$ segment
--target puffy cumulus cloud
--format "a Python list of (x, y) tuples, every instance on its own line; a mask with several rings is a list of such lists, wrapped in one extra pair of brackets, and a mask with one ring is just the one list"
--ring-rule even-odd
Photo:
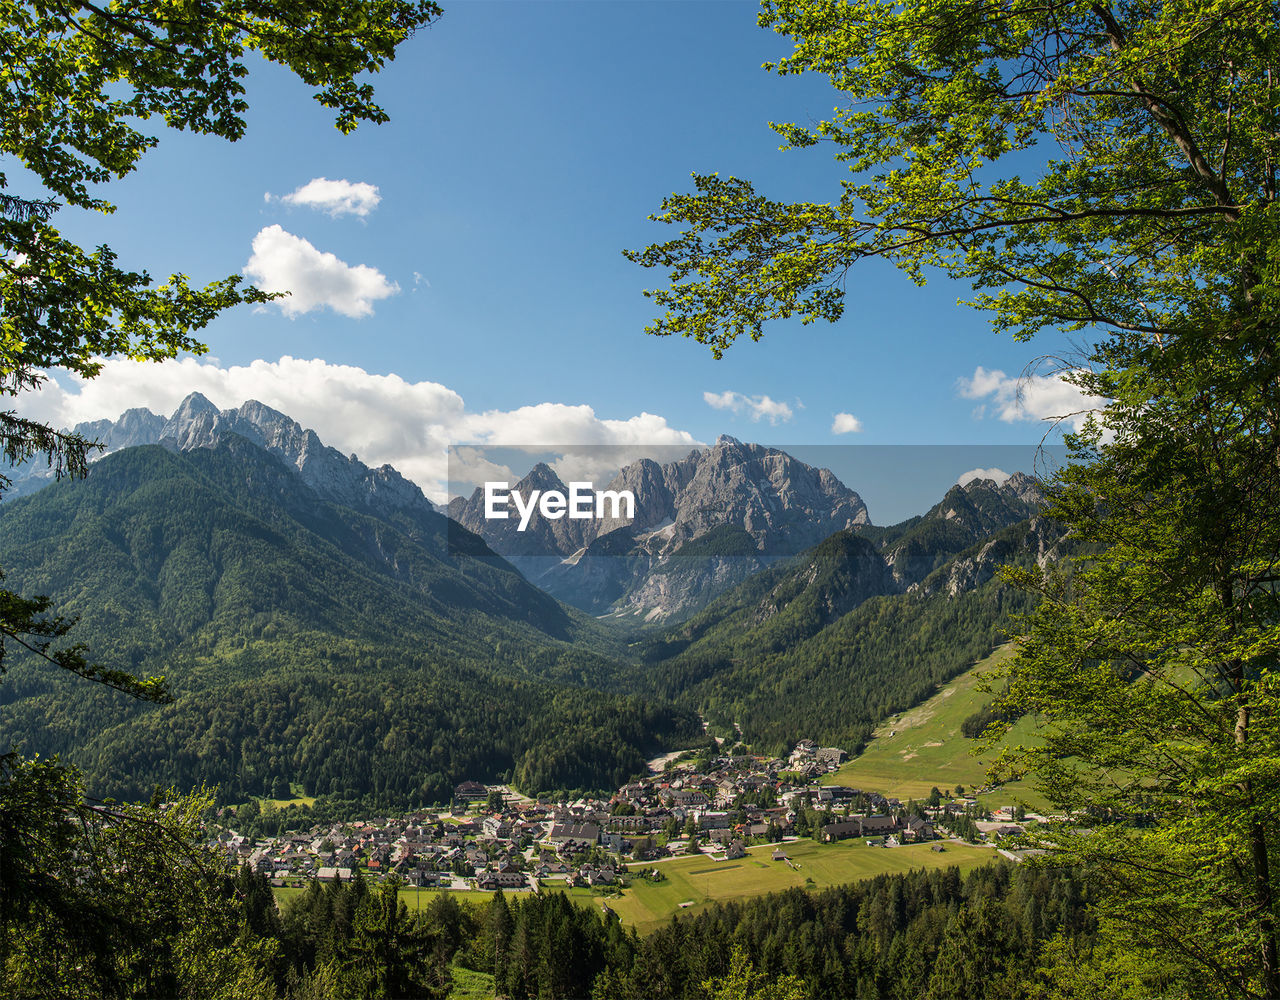
[(842, 412), (834, 415), (831, 432), (837, 434), (857, 433), (863, 431), (863, 426), (861, 421), (850, 413)]
[(287, 317), (292, 317), (326, 306), (343, 315), (356, 318), (372, 315), (374, 302), (400, 292), (399, 286), (376, 269), (365, 265), (349, 265), (331, 253), (321, 252), (308, 241), (292, 234), (276, 224), (262, 229), (253, 240), (251, 257), (242, 270), (258, 288), (270, 292), (289, 292), (287, 296), (275, 301)]
[(957, 480), (957, 485), (964, 486), (971, 482), (981, 480), (992, 480), (998, 485), (1002, 484), (1010, 478), (1010, 474), (996, 467), (990, 468), (978, 468), (972, 469), (960, 475)]
[[(459, 393), (438, 383), (370, 373), (359, 367), (286, 357), (274, 362), (258, 360), (242, 367), (191, 358), (147, 364), (118, 359), (106, 361), (98, 378), (89, 381), (60, 373), (21, 399), (21, 414), (64, 428), (83, 421), (119, 417), (123, 401), (168, 416), (191, 391), (199, 391), (221, 408), (233, 408), (252, 398), (284, 413), (316, 433), (327, 444), (374, 467), (388, 462), (416, 483), (436, 502), (445, 499), (451, 470), (447, 452), (451, 445), (465, 443), (487, 446), (524, 446), (531, 451), (552, 450), (570, 460), (579, 445), (585, 461), (601, 467), (644, 446), (673, 445), (687, 450), (699, 444), (690, 434), (670, 426), (662, 416), (644, 413), (623, 419), (602, 419), (588, 406), (545, 403), (509, 410), (469, 411)], [(485, 459), (481, 448), (453, 472), (456, 478), (466, 464), (484, 478), (509, 478), (510, 469)]]
[(1078, 430), (1082, 426), (1088, 411), (1101, 407), (1105, 401), (1087, 395), (1058, 375), (1029, 375), (1018, 378), (1009, 376), (1000, 370), (988, 370), (979, 365), (972, 376), (958, 378), (957, 389), (962, 398), (984, 401), (976, 412), (981, 418), (990, 404), (1000, 420), (1006, 422), (1052, 420), (1065, 420)]
[(716, 409), (731, 411), (736, 414), (745, 413), (755, 422), (767, 418), (773, 425), (791, 420), (794, 414), (790, 406), (784, 402), (775, 401), (767, 395), (750, 396), (730, 390), (718, 394), (705, 390), (702, 397), (706, 403)]
[[(352, 182), (344, 179), (332, 180), (322, 177), (313, 179), (280, 199), (283, 203), (311, 208), (326, 212), (333, 217), (349, 214), (365, 217), (381, 202), (378, 186), (363, 182)], [(267, 193), (265, 200), (271, 200), (271, 196)]]
[[(447, 491), (449, 496), (460, 495), (467, 496), (486, 481), (505, 482), (513, 484), (521, 478), (523, 473), (516, 473), (510, 465), (493, 461), (485, 447), (456, 446), (448, 448), (447, 469)], [(439, 499), (444, 500), (444, 492), (439, 493)]]
[[(507, 411), (491, 410), (465, 416), (456, 426), (456, 438), (482, 446), (519, 449), (532, 456), (530, 461), (547, 461), (563, 480), (608, 481), (624, 466), (645, 456), (663, 462), (681, 458), (700, 444), (690, 433), (671, 427), (664, 417), (646, 412), (624, 419), (600, 419), (590, 406), (555, 403), (541, 403)], [(514, 477), (520, 479), (527, 467)]]
[(667, 425), (665, 418), (645, 412), (624, 420), (598, 418), (591, 406), (545, 402), (509, 410), (491, 410), (469, 415), (460, 420), (456, 428), (457, 438), (478, 444), (511, 446), (526, 445), (538, 451), (557, 445), (602, 445), (623, 446), (696, 443), (687, 432), (675, 431)]

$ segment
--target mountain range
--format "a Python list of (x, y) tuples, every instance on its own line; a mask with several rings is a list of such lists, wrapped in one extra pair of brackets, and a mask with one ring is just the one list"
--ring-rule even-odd
[[(520, 778), (528, 787), (598, 787), (626, 779), (655, 747), (701, 734), (694, 711), (612, 692), (617, 641), (589, 618), (532, 586), (474, 536), (462, 545), (458, 528), (425, 503), (389, 503), (381, 491), (359, 492), (360, 510), (325, 497), (368, 481), (363, 466), (308, 448), (283, 457), (228, 428), (184, 451), (153, 445), (126, 447), (96, 462), (84, 482), (60, 482), (0, 506), (0, 551), (4, 552), (5, 585), (17, 593), (52, 595), (61, 614), (79, 617), (74, 636), (105, 664), (166, 677), (175, 698), (169, 705), (139, 704), (12, 652), (0, 694), (0, 735), (43, 755), (58, 754), (83, 766), (95, 793), (147, 798), (154, 785), (215, 783), (230, 797), (267, 793), (281, 783), (307, 791), (382, 802), (447, 801), (454, 783), (468, 776), (491, 781)], [(346, 479), (314, 477), (321, 490), (304, 480), (306, 471), (329, 467)], [(288, 434), (268, 442), (294, 442), (310, 445), (308, 437)]]
[[(653, 749), (703, 740), (699, 713), (715, 727), (738, 726), (761, 747), (778, 748), (803, 735), (855, 749), (885, 714), (909, 707), (996, 645), (1006, 616), (1030, 604), (994, 577), (1000, 563), (1053, 560), (1062, 546), (1055, 526), (1037, 515), (1041, 491), (1028, 476), (956, 486), (927, 513), (893, 526), (871, 526), (862, 499), (833, 476), (777, 451), (726, 438), (677, 462), (629, 464), (609, 486), (636, 491), (636, 517), (624, 524), (538, 520), (527, 539), (489, 533), (494, 546), (522, 544), (509, 563), (467, 526), (477, 498), (453, 502), (449, 519), (392, 468), (370, 469), (259, 402), (223, 411), (194, 394), (168, 419), (133, 410), (114, 423), (81, 428), (109, 445), (85, 482), (61, 482), (0, 506), (0, 544), (8, 588), (52, 595), (59, 613), (80, 616), (76, 637), (110, 665), (166, 675), (176, 700), (164, 706), (131, 704), (111, 692), (12, 656), (0, 693), (0, 734), (81, 764), (99, 793), (147, 797), (154, 785), (212, 783), (231, 799), (283, 789), (384, 804), (436, 801), (461, 779), (510, 780), (526, 791), (605, 787), (626, 779)], [(616, 612), (601, 620), (555, 597), (551, 586), (600, 590)], [(539, 465), (522, 486), (562, 488), (552, 469)]]
[[(592, 615), (610, 615), (624, 622), (673, 623), (689, 617), (735, 585), (847, 528), (865, 529), (884, 543), (893, 580), (875, 591), (886, 594), (905, 589), (936, 568), (938, 553), (953, 554), (977, 538), (1030, 515), (1042, 498), (1032, 479), (1019, 473), (1000, 486), (980, 480), (975, 488), (956, 487), (927, 515), (889, 528), (873, 528), (864, 501), (828, 470), (812, 467), (779, 450), (720, 437), (713, 446), (663, 464), (645, 458), (623, 467), (605, 488), (631, 491), (635, 498), (634, 518), (550, 519), (536, 511), (523, 532), (516, 519), (486, 520), (482, 491), (450, 500), (447, 515), (465, 530), (449, 537), (468, 552), (476, 534), (541, 590)], [(106, 453), (150, 443), (181, 451), (213, 447), (227, 434), (237, 434), (281, 459), (324, 499), (378, 515), (424, 514), (435, 509), (419, 488), (387, 464), (375, 469), (324, 444), (316, 434), (280, 412), (251, 399), (235, 409), (220, 410), (202, 395), (192, 392), (167, 419), (140, 408), (128, 411), (118, 420), (82, 423), (72, 430), (103, 445)], [(527, 499), (535, 490), (567, 492), (567, 486), (550, 466), (539, 462), (513, 488)], [(31, 464), (13, 475), (16, 496), (45, 481)]]
[[(723, 435), (713, 446), (664, 465), (647, 458), (625, 466), (604, 489), (631, 492), (636, 501), (633, 519), (550, 519), (535, 513), (525, 531), (518, 531), (516, 520), (486, 520), (482, 491), (449, 502), (449, 516), (478, 535), (523, 572), (529, 580), (560, 599), (597, 615), (606, 613), (649, 622), (684, 618), (719, 594), (781, 558), (800, 553), (836, 531), (871, 523), (862, 499), (826, 469), (816, 469), (779, 450), (748, 444)], [(550, 467), (540, 462), (512, 490), (527, 498), (534, 490), (566, 492), (567, 487)]]
[[(434, 509), (420, 489), (388, 464), (374, 469), (323, 444), (314, 431), (306, 429), (289, 417), (252, 399), (236, 409), (220, 410), (202, 394), (193, 391), (167, 419), (143, 408), (128, 409), (119, 419), (82, 422), (70, 430), (103, 447), (92, 457), (95, 461), (122, 449), (155, 443), (179, 451), (215, 447), (226, 434), (236, 434), (271, 453), (296, 470), (303, 481), (326, 500), (377, 513), (412, 512), (423, 513)], [(26, 495), (48, 485), (53, 472), (34, 460), (14, 469), (10, 476), (12, 483), (8, 498)]]
[(1034, 598), (1005, 586), (996, 575), (1001, 565), (1044, 565), (1061, 557), (1064, 540), (1057, 524), (1038, 515), (1044, 496), (1032, 478), (1017, 473), (1002, 484), (982, 479), (955, 486), (926, 513), (890, 527), (862, 526), (837, 532), (804, 553), (759, 573), (721, 595), (695, 615), (637, 643), (635, 654), (649, 666), (640, 689), (657, 697), (675, 697), (698, 706), (707, 719), (722, 729), (739, 728), (770, 744), (783, 742), (799, 730), (840, 746), (858, 748), (882, 718), (913, 706), (1003, 642), (1009, 615), (1030, 611)]

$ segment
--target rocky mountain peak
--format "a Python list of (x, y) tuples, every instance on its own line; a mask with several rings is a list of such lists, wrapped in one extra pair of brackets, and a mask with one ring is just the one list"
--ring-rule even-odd
[(187, 422), (193, 419), (201, 413), (217, 414), (218, 408), (208, 398), (198, 391), (193, 391), (184, 398), (170, 418), (171, 421)]
[(257, 400), (247, 400), (239, 408), (220, 411), (198, 392), (187, 397), (166, 424), (157, 441), (181, 451), (214, 446), (227, 434), (237, 434), (277, 456), (297, 471), (303, 480), (324, 498), (356, 509), (365, 508), (386, 514), (401, 510), (422, 512), (434, 509), (418, 487), (387, 466), (375, 471), (356, 459), (325, 445), (314, 431), (303, 427), (289, 416)]
[[(143, 408), (130, 409), (115, 421), (101, 420), (78, 424), (71, 430), (106, 446), (100, 455), (139, 445), (160, 444), (176, 451), (216, 447), (226, 434), (235, 434), (268, 451), (296, 470), (302, 479), (324, 499), (385, 515), (399, 511), (428, 512), (434, 509), (420, 489), (387, 464), (374, 471), (353, 456), (348, 457), (324, 444), (314, 430), (306, 429), (286, 415), (257, 400), (248, 400), (236, 409), (221, 410), (203, 394), (194, 391), (186, 396), (168, 419)], [(50, 480), (29, 462), (12, 497), (32, 492)]]
[[(777, 558), (798, 554), (836, 531), (870, 523), (864, 502), (827, 470), (815, 469), (778, 450), (744, 443), (725, 435), (713, 445), (666, 464), (645, 458), (626, 465), (605, 488), (614, 492), (631, 491), (635, 499), (635, 517), (551, 521), (535, 514), (524, 532), (516, 532), (512, 519), (485, 519), (481, 491), (450, 501), (449, 515), (485, 539), (495, 551), (508, 558), (532, 580), (560, 598), (596, 613), (624, 604), (634, 613), (664, 617), (687, 612)], [(535, 467), (515, 488), (565, 488), (545, 467)]]
[(533, 489), (565, 491), (566, 487), (564, 483), (554, 470), (544, 462), (539, 462), (517, 483), (515, 488), (523, 494)]
[(1027, 503), (1041, 504), (1045, 497), (1040, 481), (1022, 472), (1016, 472), (1001, 486), (1002, 490)]
[(87, 440), (95, 441), (104, 447), (94, 458), (128, 447), (155, 442), (165, 423), (163, 418), (144, 408), (134, 408), (125, 412), (117, 421), (102, 420), (78, 424), (74, 430)]
[(1000, 485), (990, 479), (977, 479), (950, 488), (942, 500), (924, 515), (926, 519), (941, 519), (949, 522), (957, 529), (966, 532), (973, 538), (989, 534), (1037, 514), (1044, 497), (1035, 479), (1022, 473), (1016, 473)]

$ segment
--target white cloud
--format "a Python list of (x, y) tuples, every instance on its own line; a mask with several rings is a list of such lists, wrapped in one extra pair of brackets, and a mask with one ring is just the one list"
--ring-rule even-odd
[(857, 433), (863, 431), (863, 426), (861, 421), (850, 413), (841, 412), (834, 415), (831, 432), (835, 434)]
[[(521, 479), (524, 472), (516, 473), (510, 465), (496, 463), (490, 459), (486, 449), (481, 447), (460, 446), (449, 448), (447, 460), (447, 477), (449, 494), (469, 496), (473, 488), (487, 481), (514, 483)], [(438, 491), (431, 498), (443, 502), (445, 498), (443, 491)]]
[(1000, 370), (988, 370), (978, 365), (971, 377), (962, 377), (956, 381), (959, 395), (964, 398), (983, 401), (974, 413), (980, 418), (985, 414), (988, 401), (993, 406), (999, 419), (1005, 422), (1053, 420), (1066, 420), (1077, 430), (1083, 425), (1087, 411), (1101, 407), (1105, 401), (1085, 394), (1077, 387), (1064, 381), (1059, 375), (1029, 375), (1019, 378), (1010, 377)]
[(992, 480), (998, 485), (1002, 484), (1010, 478), (1010, 474), (998, 468), (978, 468), (972, 469), (960, 475), (957, 480), (957, 485), (964, 486), (971, 482), (978, 480)]
[(343, 315), (356, 318), (372, 315), (374, 302), (399, 292), (399, 286), (376, 269), (365, 265), (350, 266), (332, 254), (319, 251), (310, 242), (285, 231), (280, 225), (272, 225), (261, 230), (253, 240), (252, 255), (242, 270), (259, 289), (271, 292), (288, 291), (289, 295), (276, 301), (286, 316), (292, 317), (326, 306)]
[(736, 414), (746, 412), (754, 422), (767, 418), (772, 425), (791, 420), (794, 413), (788, 404), (772, 400), (768, 395), (750, 396), (730, 390), (718, 394), (705, 390), (702, 397), (706, 403), (716, 409), (729, 410)]
[[(364, 218), (380, 203), (381, 198), (378, 187), (364, 182), (352, 182), (344, 179), (332, 180), (322, 177), (313, 179), (289, 194), (282, 196), (280, 200), (285, 203), (324, 211), (334, 217), (350, 213)], [(269, 193), (265, 199), (271, 200)]]
[[(89, 381), (62, 374), (50, 378), (40, 389), (20, 397), (22, 415), (67, 428), (83, 421), (118, 417), (125, 406), (140, 407), (168, 416), (188, 393), (198, 390), (221, 408), (235, 408), (247, 399), (257, 399), (316, 431), (324, 442), (373, 466), (388, 463), (419, 484), (433, 501), (444, 499), (448, 474), (447, 448), (455, 444), (542, 446), (563, 455), (567, 468), (575, 462), (572, 445), (591, 445), (580, 462), (612, 464), (642, 446), (675, 445), (690, 449), (699, 443), (690, 433), (673, 428), (660, 416), (644, 412), (627, 418), (600, 418), (590, 406), (546, 402), (513, 410), (469, 411), (458, 392), (430, 381), (410, 382), (396, 375), (376, 375), (358, 367), (285, 357), (273, 362), (258, 360), (244, 366), (223, 366), (192, 358), (147, 364), (118, 359), (105, 361), (99, 378)], [(476, 469), (500, 470), (477, 456)]]

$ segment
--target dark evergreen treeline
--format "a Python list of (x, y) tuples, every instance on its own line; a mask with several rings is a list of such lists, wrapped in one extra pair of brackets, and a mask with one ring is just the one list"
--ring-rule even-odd
[(289, 797), (293, 785), (305, 794), (386, 807), (448, 803), (455, 785), (465, 777), (488, 782), (510, 781), (527, 790), (612, 789), (644, 769), (646, 754), (661, 745), (695, 742), (702, 734), (695, 713), (666, 703), (455, 669), (412, 664), (397, 670), (348, 671), (335, 675), (312, 670), (231, 683), (213, 695), (197, 691), (163, 707), (131, 707), (124, 720), (93, 735), (95, 712), (112, 712), (113, 693), (96, 689), (77, 701), (69, 697), (72, 683), (61, 685), (63, 697), (29, 700), (5, 711), (10, 719), (30, 718), (46, 705), (57, 721), (40, 745), (45, 752), (59, 752), (85, 770), (93, 793), (129, 800), (147, 799), (154, 787), (217, 787), (221, 801), (237, 802), (251, 796)]
[(1061, 935), (1086, 945), (1093, 931), (1083, 887), (1070, 872), (1048, 873), (1007, 865), (996, 865), (961, 876), (956, 868), (890, 876), (816, 893), (794, 890), (750, 902), (721, 904), (693, 917), (676, 920), (642, 940), (629, 968), (613, 966), (594, 987), (596, 997), (695, 999), (704, 981), (727, 974), (733, 946), (743, 946), (756, 969), (771, 978), (792, 975), (802, 981), (807, 998), (918, 998), (937, 1000), (1025, 996), (1047, 941)]
[(997, 703), (994, 699), (969, 715), (961, 722), (960, 729), (961, 734), (966, 738), (975, 739), (979, 738), (986, 729), (994, 723), (1013, 721), (1006, 712), (999, 711)]
[[(678, 918), (643, 938), (624, 928), (610, 911), (577, 906), (559, 891), (513, 897), (495, 893), (483, 907), (464, 906), (447, 894), (435, 896), (417, 912), (393, 903), (395, 890), (362, 883), (312, 885), (277, 917), (265, 904), (270, 892), (262, 878), (243, 873), (236, 879), (253, 933), (275, 940), (278, 963), (270, 970), (284, 996), (335, 996), (339, 982), (359, 996), (442, 996), (453, 964), (493, 975), (496, 995), (517, 1000), (706, 1000), (706, 983), (729, 975), (735, 949), (740, 949), (756, 972), (777, 982), (793, 976), (804, 998), (960, 1000), (1025, 997), (1066, 949), (1087, 956), (1095, 935), (1086, 889), (1072, 872), (1038, 870), (1001, 863), (963, 875), (956, 869), (911, 872), (813, 893), (796, 890), (744, 902), (717, 904), (694, 916)], [(404, 993), (377, 991), (374, 969), (387, 981), (401, 983)]]
[(561, 893), (506, 899), (500, 891), (483, 908), (460, 903), (452, 894), (437, 894), (412, 912), (399, 898), (394, 881), (373, 887), (359, 877), (347, 883), (312, 884), (278, 914), (266, 879), (242, 869), (233, 882), (243, 902), (248, 932), (268, 943), (263, 952), (274, 957), (267, 970), (282, 998), (380, 997), (437, 999), (450, 993), (453, 965), (495, 975), (496, 992), (501, 996), (588, 997), (596, 979), (611, 965), (628, 965), (639, 944), (634, 932), (624, 932), (617, 920), (572, 903)]

